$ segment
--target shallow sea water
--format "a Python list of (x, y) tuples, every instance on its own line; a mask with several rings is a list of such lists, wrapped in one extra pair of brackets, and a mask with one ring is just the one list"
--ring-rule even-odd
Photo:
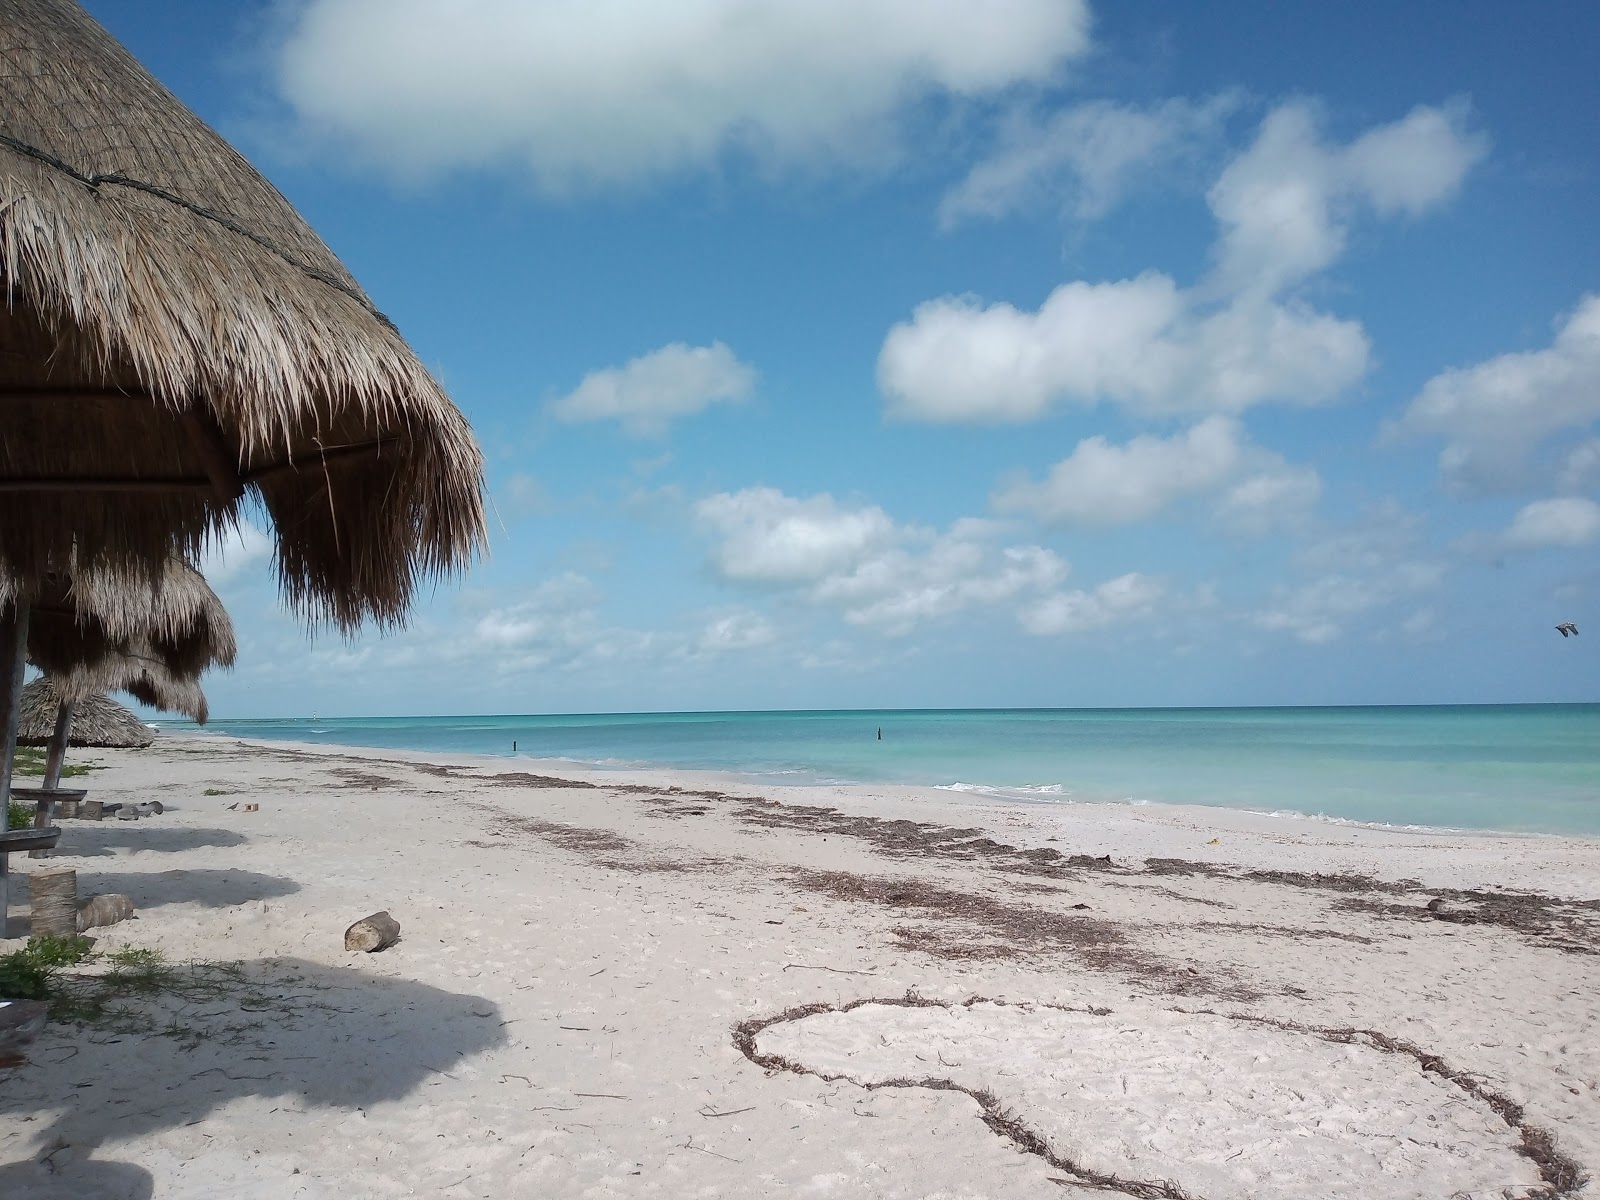
[(1600, 705), (1513, 705), (1505, 706), (1059, 710), (908, 710), (212, 720), (208, 733), (331, 744), (511, 755), (558, 759), (605, 767), (663, 766), (729, 772), (782, 783), (850, 782), (931, 785), (1023, 803), (1157, 803), (1194, 804), (1396, 825), (1600, 835)]

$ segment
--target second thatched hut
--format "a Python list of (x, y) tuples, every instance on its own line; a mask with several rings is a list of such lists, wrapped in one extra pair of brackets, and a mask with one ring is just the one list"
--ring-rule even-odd
[[(156, 733), (129, 709), (103, 695), (93, 695), (76, 701), (68, 745), (76, 747), (117, 748), (145, 748), (153, 742)], [(54, 733), (62, 694), (49, 677), (39, 677), (23, 688), (17, 743), (24, 745), (48, 746)]]

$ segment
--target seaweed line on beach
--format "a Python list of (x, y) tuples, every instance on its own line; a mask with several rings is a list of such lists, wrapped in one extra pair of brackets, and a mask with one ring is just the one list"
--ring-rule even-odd
[[(971, 1088), (944, 1077), (909, 1078), (904, 1077), (865, 1083), (844, 1074), (830, 1074), (815, 1070), (782, 1055), (762, 1053), (755, 1040), (767, 1028), (827, 1012), (846, 1013), (866, 1005), (918, 1008), (949, 1008), (953, 1005), (907, 993), (903, 998), (866, 998), (839, 1005), (820, 1003), (797, 1006), (773, 1016), (746, 1020), (734, 1026), (732, 1033), (733, 1046), (752, 1063), (769, 1071), (782, 1071), (812, 1076), (827, 1082), (847, 1082), (867, 1090), (918, 1088), (964, 1094), (978, 1105), (984, 1125), (1022, 1151), (1071, 1176), (1070, 1183), (1087, 1189), (1118, 1193), (1141, 1200), (1200, 1200), (1176, 1184), (1163, 1180), (1130, 1180), (1093, 1170), (1062, 1155), (987, 1089)], [(966, 1008), (986, 1000), (975, 996), (961, 1005)], [(1105, 1015), (1109, 1010), (1087, 1008), (1073, 1010)]]
[[(705, 801), (731, 805), (737, 818), (746, 824), (854, 837), (891, 857), (931, 857), (981, 863), (1000, 873), (1055, 879), (1081, 878), (1086, 872), (1119, 877), (1135, 887), (1140, 877), (1203, 878), (1256, 883), (1337, 894), (1333, 909), (1393, 919), (1495, 927), (1519, 936), (1540, 948), (1571, 954), (1600, 954), (1600, 899), (1566, 900), (1536, 893), (1424, 887), (1414, 880), (1391, 881), (1354, 873), (1317, 873), (1236, 867), (1174, 858), (1149, 858), (1139, 868), (1114, 862), (1110, 856), (1067, 855), (1050, 848), (1023, 849), (985, 837), (980, 829), (848, 814), (830, 806), (786, 804), (769, 798), (713, 790), (631, 784), (605, 784), (516, 771), (484, 774), (465, 766), (327, 754), (240, 744), (236, 749), (257, 756), (336, 763), (343, 787), (371, 783), (374, 777), (351, 778), (360, 772), (357, 762), (407, 768), (433, 777), (503, 788), (604, 790), (613, 795), (638, 797), (667, 815), (700, 815), (684, 802)], [(1427, 898), (1437, 904), (1406, 904), (1375, 899), (1382, 896)], [(1207, 899), (1162, 889), (1174, 897), (1206, 904)]]
[[(793, 867), (782, 871), (779, 876), (797, 888), (844, 903), (869, 904), (973, 930), (965, 937), (939, 927), (897, 925), (888, 930), (900, 948), (947, 960), (977, 961), (1015, 958), (1028, 954), (1065, 953), (1090, 970), (1115, 973), (1170, 995), (1203, 995), (1244, 1002), (1260, 999), (1261, 992), (1239, 981), (1137, 949), (1124, 930), (1111, 921), (1074, 912), (1061, 912), (945, 887), (914, 877), (891, 877)], [(694, 873), (752, 867), (748, 861), (716, 857), (674, 858), (640, 856), (638, 843), (613, 831), (564, 824), (512, 813), (483, 801), (465, 802), (489, 818), (492, 836), (530, 835), (586, 857), (601, 868), (634, 873)]]
[(1557, 1148), (1554, 1133), (1527, 1122), (1524, 1107), (1462, 1069), (1451, 1067), (1442, 1057), (1425, 1050), (1411, 1042), (1380, 1031), (1350, 1027), (1316, 1027), (1282, 1019), (1243, 1013), (1217, 1013), (1211, 1010), (1172, 1009), (1186, 1015), (1220, 1016), (1233, 1020), (1317, 1037), (1336, 1044), (1360, 1044), (1387, 1053), (1413, 1058), (1424, 1073), (1439, 1076), (1489, 1107), (1519, 1136), (1518, 1152), (1535, 1164), (1546, 1187), (1527, 1196), (1524, 1200), (1553, 1200), (1572, 1195), (1588, 1182), (1589, 1176), (1579, 1164)]
[(794, 868), (783, 873), (790, 882), (804, 890), (844, 902), (873, 904), (906, 913), (964, 924), (987, 936), (986, 941), (958, 940), (941, 931), (900, 926), (892, 930), (903, 948), (917, 950), (945, 959), (987, 959), (1015, 957), (1027, 953), (1066, 953), (1092, 971), (1117, 973), (1170, 994), (1191, 995), (1202, 993), (1245, 1002), (1261, 998), (1260, 992), (1234, 979), (1225, 978), (1141, 950), (1130, 944), (1126, 932), (1112, 921), (1073, 913), (1064, 913), (948, 888), (920, 879)]
[[(979, 1104), (986, 1125), (1024, 1150), (1075, 1176), (1072, 1182), (1084, 1187), (1120, 1192), (1130, 1196), (1196, 1200), (1176, 1185), (1166, 1181), (1128, 1181), (1088, 1170), (1053, 1151), (1041, 1136), (1026, 1127), (1016, 1114), (1008, 1112), (992, 1093), (968, 1088), (944, 1077), (863, 1082), (845, 1074), (826, 1074), (781, 1055), (760, 1053), (755, 1040), (767, 1028), (824, 1013), (847, 1013), (868, 1005), (926, 1008), (971, 1008), (980, 1003), (1006, 1007), (1015, 1003), (978, 995), (957, 1003), (926, 999), (909, 991), (904, 997), (886, 998), (867, 997), (840, 1004), (816, 1003), (793, 1007), (774, 1016), (749, 1019), (733, 1027), (733, 1044), (750, 1062), (763, 1068), (813, 1076), (828, 1082), (844, 1081), (865, 1089), (917, 1087), (965, 1093)], [(1527, 1121), (1523, 1106), (1416, 1044), (1380, 1031), (1347, 1027), (1320, 1027), (1258, 1015), (1175, 1008), (1168, 1010), (1188, 1016), (1208, 1016), (1267, 1026), (1344, 1045), (1363, 1045), (1381, 1052), (1413, 1059), (1424, 1073), (1437, 1075), (1492, 1110), (1518, 1138), (1517, 1152), (1534, 1163), (1545, 1186), (1525, 1196), (1525, 1200), (1562, 1200), (1577, 1193), (1590, 1178), (1576, 1161), (1558, 1149), (1553, 1133)], [(1107, 1016), (1112, 1009), (1033, 1002), (1019, 1006)]]

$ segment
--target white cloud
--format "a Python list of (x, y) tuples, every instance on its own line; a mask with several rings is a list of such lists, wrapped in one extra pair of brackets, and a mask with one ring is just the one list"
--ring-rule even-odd
[(1166, 592), (1165, 581), (1138, 573), (1130, 573), (1109, 580), (1088, 591), (1057, 592), (1024, 609), (1020, 615), (1023, 628), (1029, 633), (1045, 636), (1087, 632), (1149, 615)]
[(1062, 401), (1088, 406), (1105, 399), (1151, 415), (1239, 411), (1268, 400), (1312, 405), (1328, 401), (1362, 377), (1368, 366), (1368, 341), (1359, 323), (1317, 313), (1298, 303), (1248, 302), (1208, 311), (1166, 275), (1148, 272), (1134, 279), (1108, 283), (1071, 282), (1055, 289), (1036, 313), (1001, 302), (985, 306), (970, 298), (946, 297), (919, 305), (910, 321), (892, 327), (879, 354), (878, 379), (892, 417), (935, 422), (1020, 422), (1038, 419)]
[(675, 342), (629, 361), (626, 365), (589, 372), (574, 391), (551, 404), (552, 414), (565, 421), (618, 420), (632, 436), (661, 436), (672, 419), (698, 414), (714, 403), (740, 401), (750, 396), (757, 374), (720, 341), (703, 348)]
[(878, 507), (843, 508), (827, 493), (800, 501), (770, 487), (754, 487), (735, 493), (719, 493), (697, 503), (696, 516), (722, 539), (712, 558), (722, 576), (733, 581), (780, 585), (814, 583), (836, 573), (848, 570), (898, 537), (894, 522)]
[(1237, 108), (1238, 98), (1226, 94), (1198, 103), (1176, 98), (1143, 108), (1103, 101), (1084, 103), (1041, 119), (1030, 113), (1014, 113), (1001, 130), (998, 148), (972, 168), (966, 177), (943, 198), (938, 214), (946, 229), (970, 217), (999, 217), (1047, 199), (1071, 202), (1067, 208), (1079, 219), (1097, 218), (1113, 207), (1133, 179), (1152, 170), (1165, 160), (1187, 154), (1216, 137), (1225, 118)]
[(1242, 456), (1241, 434), (1236, 421), (1214, 416), (1167, 440), (1143, 434), (1118, 447), (1097, 436), (1081, 440), (1069, 457), (1057, 463), (1043, 481), (1024, 480), (1001, 490), (992, 501), (999, 512), (1029, 512), (1051, 525), (1108, 526), (1148, 520), (1177, 499), (1214, 489), (1235, 470)]
[(772, 488), (760, 487), (708, 497), (695, 507), (701, 523), (719, 539), (712, 552), (713, 567), (730, 582), (792, 588), (812, 603), (837, 608), (846, 621), (898, 636), (925, 622), (971, 609), (998, 606), (1060, 585), (1069, 566), (1052, 551), (1035, 545), (1001, 546), (997, 541), (1001, 528), (992, 522), (972, 519), (958, 521), (945, 533), (897, 523), (876, 506), (845, 507), (826, 494), (798, 500)]
[(1419, 107), (1399, 121), (1370, 130), (1344, 148), (1323, 142), (1314, 108), (1300, 101), (1279, 106), (1265, 118), (1254, 144), (1227, 167), (1209, 193), (1209, 203), (1223, 230), (1218, 249), (1218, 285), (1226, 292), (1255, 291), (1270, 295), (1332, 264), (1344, 250), (1349, 220), (1363, 204), (1382, 216), (1397, 214), (1419, 215), (1454, 196), (1469, 169), (1487, 152), (1487, 139), (1467, 128), (1465, 106)]
[(229, 533), (214, 537), (208, 542), (198, 568), (200, 572), (214, 588), (235, 582), (250, 573), (259, 573), (262, 566), (272, 558), (276, 548), (275, 537), (249, 524), (242, 524)]
[(1250, 615), (1254, 624), (1263, 629), (1286, 633), (1308, 644), (1322, 645), (1340, 638), (1357, 619), (1435, 590), (1445, 578), (1445, 567), (1419, 549), (1420, 521), (1395, 503), (1388, 502), (1374, 506), (1358, 525), (1302, 546), (1296, 556), (1296, 566), (1314, 576), (1304, 583), (1277, 587), (1268, 606)]
[(1511, 549), (1533, 549), (1547, 547), (1574, 547), (1588, 544), (1600, 535), (1600, 505), (1589, 499), (1580, 497), (1561, 497), (1531, 502), (1518, 511), (1504, 536), (1504, 545)]
[(1588, 490), (1600, 479), (1600, 437), (1591, 437), (1573, 447), (1564, 455), (1557, 477), (1557, 486), (1561, 491), (1574, 492)]
[[(1541, 350), (1503, 354), (1470, 367), (1446, 371), (1429, 380), (1398, 421), (1387, 429), (1390, 436), (1437, 435), (1447, 439), (1439, 464), (1448, 484), (1465, 493), (1521, 486), (1529, 482), (1528, 457), (1543, 441), (1564, 430), (1590, 427), (1600, 416), (1600, 295), (1587, 295), (1562, 324), (1550, 346)], [(1569, 462), (1586, 473), (1584, 443), (1573, 449)]]
[(1279, 589), (1274, 606), (1257, 614), (1256, 623), (1265, 630), (1286, 632), (1304, 642), (1314, 645), (1326, 644), (1339, 637), (1350, 620), (1381, 604), (1386, 599), (1384, 590), (1368, 581), (1343, 575), (1330, 575), (1297, 587)]
[(1321, 498), (1323, 487), (1320, 475), (1314, 467), (1279, 462), (1248, 476), (1229, 488), (1217, 504), (1217, 515), (1224, 527), (1242, 534), (1258, 536), (1273, 532), (1296, 529), (1303, 526)]
[(1233, 418), (1211, 417), (1168, 439), (1142, 434), (1119, 446), (1098, 435), (1080, 441), (1070, 456), (1054, 465), (1042, 481), (1023, 478), (1003, 486), (991, 500), (997, 512), (1027, 513), (1048, 524), (1081, 527), (1106, 527), (1148, 520), (1178, 501), (1221, 491), (1214, 510), (1219, 523), (1230, 532), (1254, 536), (1302, 526), (1321, 496), (1321, 478), (1313, 467), (1291, 465), (1276, 454), (1253, 445)]
[[(880, 352), (877, 377), (891, 416), (912, 420), (1012, 422), (1036, 420), (1058, 405), (1115, 402), (1141, 414), (1236, 413), (1259, 403), (1317, 404), (1332, 401), (1366, 374), (1370, 343), (1360, 323), (1317, 311), (1284, 292), (1339, 257), (1353, 211), (1420, 213), (1450, 197), (1484, 149), (1459, 108), (1419, 109), (1400, 121), (1374, 129), (1344, 148), (1325, 145), (1309, 107), (1291, 103), (1269, 113), (1253, 146), (1229, 163), (1207, 197), (1220, 228), (1214, 274), (1192, 289), (1180, 288), (1172, 277), (1152, 270), (1122, 281), (1067, 283), (1055, 289), (1036, 312), (952, 295), (926, 302), (888, 332)], [(1009, 196), (999, 184), (984, 196)]]
[(697, 648), (701, 653), (710, 654), (758, 648), (771, 643), (777, 635), (771, 623), (759, 615), (748, 611), (737, 611), (719, 616), (708, 623), (697, 640)]
[(643, 5), (623, 0), (487, 0), (443, 5), (434, 0), (310, 0), (301, 8), (278, 55), (278, 86), (304, 126), (401, 175), (507, 165), (522, 167), (546, 190), (561, 191), (635, 181), (676, 171), (714, 166), (729, 152), (749, 154), (768, 165), (858, 163), (894, 151), (898, 119), (914, 102), (932, 96), (979, 98), (1056, 78), (1063, 65), (1088, 50), (1089, 13), (1081, 0), (815, 0), (786, 4), (757, 0), (688, 0)]
[(925, 545), (893, 549), (862, 561), (851, 571), (822, 581), (813, 594), (818, 601), (842, 604), (846, 620), (894, 634), (908, 633), (919, 623), (972, 608), (993, 606), (1058, 585), (1068, 574), (1068, 565), (1052, 551), (1036, 546), (996, 547), (959, 529)]
[(472, 648), (513, 655), (520, 667), (547, 662), (554, 655), (584, 643), (593, 633), (598, 592), (590, 580), (571, 571), (537, 585), (524, 598), (513, 604), (497, 607), (483, 614), (471, 627)]

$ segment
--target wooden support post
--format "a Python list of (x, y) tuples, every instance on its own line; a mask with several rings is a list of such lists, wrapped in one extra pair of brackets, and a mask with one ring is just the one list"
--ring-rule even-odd
[(244, 494), (245, 486), (238, 469), (237, 460), (231, 463), (221, 431), (208, 411), (203, 411), (197, 404), (185, 410), (182, 419), (191, 444), (201, 461), (219, 500), (226, 504), (238, 499)]
[(76, 701), (63, 699), (59, 706), (55, 727), (48, 751), (43, 786), (47, 790), (56, 790), (59, 785), (69, 741)]
[[(0, 616), (0, 833), (6, 832), (9, 822), (9, 806), (20, 711), (20, 703), (27, 653), (29, 601), (19, 594), (10, 612)], [(0, 848), (0, 938), (6, 937), (9, 896), (9, 855)]]
[[(43, 787), (47, 791), (54, 791), (58, 787), (62, 771), (72, 723), (75, 701), (63, 700), (58, 707), (57, 719), (48, 752)], [(55, 800), (41, 796), (36, 802), (33, 826), (37, 829), (45, 829), (51, 826)], [(28, 851), (30, 859), (44, 859), (54, 852), (49, 849), (37, 849)]]

